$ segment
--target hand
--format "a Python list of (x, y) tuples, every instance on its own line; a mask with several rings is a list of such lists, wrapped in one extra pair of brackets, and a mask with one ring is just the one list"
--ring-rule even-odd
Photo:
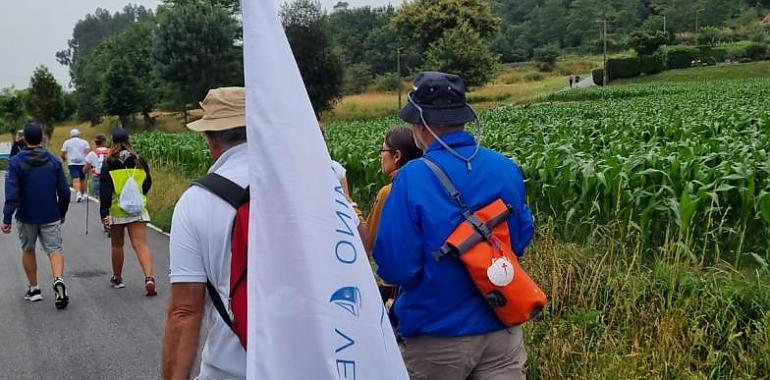
[(63, 225), (65, 223), (65, 219), (63, 216), (60, 220), (60, 224)]
[(3, 233), (8, 234), (11, 232), (11, 224), (7, 224), (3, 223), (1, 229)]
[(111, 226), (110, 216), (108, 216), (104, 218), (103, 217), (102, 222), (105, 229), (105, 230), (109, 231)]

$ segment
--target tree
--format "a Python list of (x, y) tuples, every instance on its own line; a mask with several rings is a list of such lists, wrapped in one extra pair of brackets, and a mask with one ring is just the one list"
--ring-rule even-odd
[(363, 7), (350, 9), (346, 8), (335, 8), (336, 10), (327, 17), (329, 34), (334, 44), (342, 52), (341, 56), (346, 65), (365, 63), (365, 57), (368, 48), (365, 43), (369, 35), (388, 24), (389, 20), (396, 13), (392, 6), (379, 8)]
[(538, 64), (540, 70), (545, 71), (550, 71), (554, 69), (558, 57), (562, 54), (558, 46), (554, 44), (550, 44), (545, 46), (535, 49), (533, 53), (533, 58)]
[(426, 55), (425, 69), (451, 73), (461, 76), (468, 86), (479, 86), (485, 84), (494, 76), (499, 57), (492, 53), (479, 34), (468, 25), (464, 24), (459, 27), (448, 30), (443, 37), (431, 45)]
[(93, 52), (102, 41), (121, 32), (136, 23), (142, 22), (153, 18), (153, 12), (141, 6), (130, 4), (124, 7), (123, 12), (117, 12), (113, 14), (106, 10), (99, 8), (92, 14), (88, 14), (75, 25), (72, 38), (67, 41), (68, 48), (56, 53), (57, 60), (61, 64), (69, 67), (72, 74), (81, 58)]
[(146, 123), (151, 123), (150, 113), (155, 105), (159, 95), (158, 89), (159, 81), (153, 69), (154, 63), (152, 57), (153, 25), (150, 21), (133, 26), (124, 32), (105, 42), (105, 49), (108, 57), (103, 71), (104, 75), (101, 81), (101, 91), (100, 100), (107, 113), (124, 117), (138, 113), (142, 113)]
[[(154, 17), (153, 12), (141, 6), (127, 5), (122, 12), (111, 13), (103, 9), (98, 9), (92, 14), (88, 14), (75, 25), (72, 38), (68, 42), (68, 49), (55, 53), (59, 63), (69, 66), (72, 83), (75, 87), (74, 98), (77, 104), (78, 118), (96, 124), (104, 113), (100, 102), (101, 86), (101, 79), (108, 63), (110, 53), (103, 46), (106, 41), (139, 23), (149, 24)], [(146, 46), (148, 42), (142, 41)]]
[(0, 133), (12, 133), (21, 128), (29, 117), (26, 107), (26, 91), (22, 91), (11, 88), (5, 88), (0, 93)]
[(27, 101), (27, 108), (32, 116), (39, 122), (44, 125), (46, 135), (50, 137), (53, 131), (53, 123), (63, 120), (68, 115), (64, 115), (65, 109), (64, 94), (61, 86), (55, 79), (46, 66), (39, 66), (34, 72), (30, 82), (29, 91), (29, 95)]
[(655, 31), (640, 30), (632, 32), (629, 42), (629, 46), (633, 49), (640, 55), (651, 55), (657, 51), (662, 46), (668, 43), (668, 35), (660, 31)]
[(476, 32), (482, 40), (487, 40), (494, 36), (499, 27), (500, 20), (492, 14), (491, 8), (487, 0), (415, 0), (414, 2), (406, 3), (391, 20), (400, 36), (407, 36), (414, 44), (418, 51), (425, 51), (435, 42), (444, 36), (445, 31), (457, 28), (463, 25), (467, 25), (468, 29)]
[(515, 25), (505, 25), (492, 41), (490, 45), (491, 49), (496, 53), (500, 54), (502, 61), (506, 63), (527, 61), (531, 55), (532, 47), (523, 36), (523, 31), (527, 28), (527, 24), (519, 24)]
[(243, 85), (242, 48), (236, 46), (236, 42), (240, 36), (240, 25), (232, 16), (229, 10), (221, 5), (197, 1), (190, 1), (160, 8), (157, 18), (152, 51), (160, 79), (167, 81), (173, 88), (177, 104), (186, 111), (188, 104), (195, 104), (204, 97), (209, 89), (224, 86)]
[(343, 68), (341, 60), (335, 53), (331, 40), (327, 33), (327, 23), (319, 2), (312, 0), (299, 0), (291, 4), (285, 4), (280, 11), (283, 26), (301, 74), (311, 102), (316, 114), (329, 110), (340, 95), (342, 90)]
[(213, 5), (217, 5), (227, 10), (232, 14), (236, 14), (240, 12), (240, 0), (163, 0), (163, 3), (173, 6), (180, 5), (186, 5), (192, 3), (204, 3), (206, 2)]

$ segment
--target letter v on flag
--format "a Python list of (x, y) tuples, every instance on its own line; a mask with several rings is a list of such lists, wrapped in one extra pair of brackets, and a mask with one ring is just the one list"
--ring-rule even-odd
[(243, 0), (242, 5), (244, 29), (244, 54), (251, 197), (248, 275), (248, 327), (247, 368), (248, 379), (272, 380), (311, 379), (363, 379), (402, 380), (408, 376), (382, 303), (356, 225), (356, 216), (344, 196), (332, 171), (331, 162), (305, 89), (272, 0)]

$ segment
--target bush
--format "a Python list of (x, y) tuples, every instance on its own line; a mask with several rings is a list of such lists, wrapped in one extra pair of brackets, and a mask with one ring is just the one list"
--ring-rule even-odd
[(629, 78), (637, 76), (640, 74), (640, 61), (638, 57), (634, 56), (617, 56), (608, 59), (607, 63), (607, 67), (609, 80), (624, 78)]
[(363, 63), (358, 63), (346, 67), (344, 72), (342, 86), (343, 94), (348, 95), (360, 93), (366, 89), (372, 82), (372, 71), (370, 65)]
[(717, 28), (712, 26), (701, 27), (697, 36), (697, 42), (702, 45), (713, 46), (720, 42), (722, 35), (721, 31)]
[(733, 60), (737, 58), (732, 55), (726, 46), (717, 46), (713, 47), (707, 46), (700, 46), (700, 54), (701, 60), (709, 63), (710, 64), (715, 64), (727, 61), (729, 59)]
[(633, 32), (630, 38), (629, 45), (640, 55), (651, 55), (657, 51), (662, 46), (668, 43), (668, 35), (661, 31), (651, 31), (639, 30)]
[(399, 78), (396, 73), (388, 73), (377, 76), (374, 80), (373, 86), (375, 90), (385, 92), (397, 92), (400, 84)]
[(556, 45), (550, 44), (545, 46), (535, 49), (533, 53), (533, 59), (538, 63), (538, 67), (543, 71), (550, 71), (554, 69), (556, 61), (561, 54), (561, 50)]
[(665, 68), (665, 55), (661, 53), (657, 53), (650, 55), (644, 55), (639, 57), (639, 71), (647, 75), (661, 73)]
[(768, 50), (768, 46), (762, 43), (752, 42), (746, 47), (745, 51), (744, 58), (748, 58), (752, 60), (761, 60), (767, 57)]
[(671, 46), (667, 48), (666, 55), (666, 69), (675, 69), (688, 68), (692, 66), (693, 62), (699, 59), (700, 52), (697, 47), (689, 46)]
[(600, 68), (598, 69), (593, 69), (592, 71), (592, 75), (593, 81), (596, 85), (600, 86), (604, 86), (603, 80), (604, 70)]

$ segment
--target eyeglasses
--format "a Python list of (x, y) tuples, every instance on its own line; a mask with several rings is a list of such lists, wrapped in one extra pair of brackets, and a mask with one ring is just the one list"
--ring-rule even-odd
[(380, 153), (388, 152), (392, 154), (396, 152), (398, 150), (392, 149), (379, 149), (379, 153), (382, 154)]

